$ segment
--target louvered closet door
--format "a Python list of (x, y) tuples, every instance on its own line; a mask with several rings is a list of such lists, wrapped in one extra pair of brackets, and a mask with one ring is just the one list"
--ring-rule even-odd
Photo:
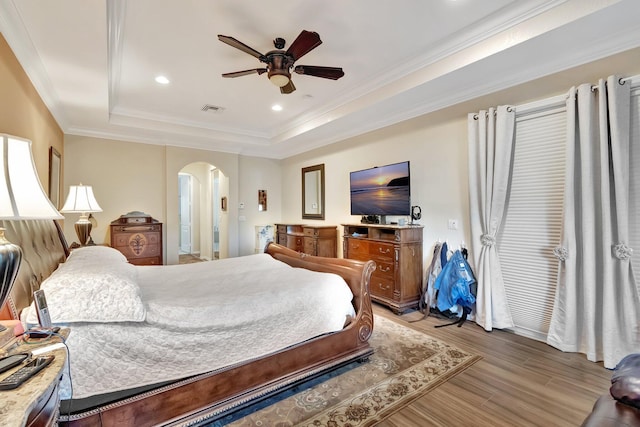
[(498, 252), (501, 262), (507, 296), (517, 333), (539, 340), (545, 340), (551, 317), (556, 286), (558, 263), (552, 251), (560, 239), (564, 189), (566, 116), (564, 102), (533, 111), (516, 114), (516, 137), (512, 181), (502, 233), (498, 237)]

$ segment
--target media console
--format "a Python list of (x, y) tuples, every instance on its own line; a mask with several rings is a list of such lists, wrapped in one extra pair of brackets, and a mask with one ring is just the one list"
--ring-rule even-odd
[(360, 260), (373, 260), (376, 264), (376, 269), (371, 276), (370, 289), (372, 300), (385, 305), (392, 309), (396, 314), (400, 314), (409, 309), (418, 306), (423, 280), (423, 226), (417, 225), (343, 224), (343, 252), (344, 258)]

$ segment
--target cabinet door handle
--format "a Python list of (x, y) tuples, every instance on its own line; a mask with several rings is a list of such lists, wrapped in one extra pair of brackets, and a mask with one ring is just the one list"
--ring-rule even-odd
[(378, 265), (378, 270), (381, 272), (387, 272), (391, 270), (391, 267), (389, 266)]
[(385, 291), (390, 289), (391, 287), (390, 285), (386, 284), (386, 285), (382, 283), (379, 283), (378, 286), (380, 289)]
[(383, 254), (387, 254), (390, 253), (390, 249), (388, 248), (387, 248), (383, 250), (383, 248), (379, 248), (379, 252)]

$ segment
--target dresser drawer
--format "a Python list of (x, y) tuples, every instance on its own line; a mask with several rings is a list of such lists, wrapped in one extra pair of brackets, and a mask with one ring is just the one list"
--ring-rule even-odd
[(129, 263), (135, 265), (162, 265), (162, 261), (161, 257), (157, 256), (155, 257), (131, 258), (129, 258)]
[(394, 299), (394, 282), (393, 278), (389, 278), (384, 275), (380, 275), (375, 272), (371, 275), (370, 286), (370, 290), (372, 295), (389, 299)]
[(306, 227), (303, 227), (303, 234), (306, 236), (315, 236), (319, 235), (318, 229)]
[(350, 257), (355, 256), (364, 256), (366, 260), (368, 260), (369, 250), (369, 246), (370, 242), (364, 240), (354, 239), (348, 239), (348, 252)]
[(393, 260), (394, 252), (394, 246), (393, 244), (378, 242), (370, 242), (369, 247), (369, 254), (373, 256), (382, 257), (385, 259), (389, 259)]
[(144, 245), (158, 245), (160, 241), (160, 233), (118, 233), (113, 236), (113, 240), (112, 244), (116, 247), (128, 247)]
[(152, 257), (161, 256), (161, 248), (159, 245), (141, 244), (137, 243), (129, 246), (125, 246), (117, 247), (115, 248), (122, 252), (129, 261), (134, 258)]
[(317, 240), (313, 239), (314, 238), (305, 237), (304, 240), (304, 253), (312, 255), (317, 253), (316, 252), (317, 248), (316, 249)]
[(304, 250), (304, 239), (302, 236), (294, 235), (287, 235), (287, 247), (296, 251), (301, 252)]
[(394, 278), (395, 268), (395, 263), (391, 261), (384, 261), (373, 259), (376, 264), (376, 269), (374, 272), (374, 274), (392, 279)]

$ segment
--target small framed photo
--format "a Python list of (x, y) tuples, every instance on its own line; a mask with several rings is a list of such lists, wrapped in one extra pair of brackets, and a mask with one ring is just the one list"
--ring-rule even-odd
[(258, 210), (261, 211), (266, 211), (267, 209), (267, 191), (265, 190), (258, 190)]

